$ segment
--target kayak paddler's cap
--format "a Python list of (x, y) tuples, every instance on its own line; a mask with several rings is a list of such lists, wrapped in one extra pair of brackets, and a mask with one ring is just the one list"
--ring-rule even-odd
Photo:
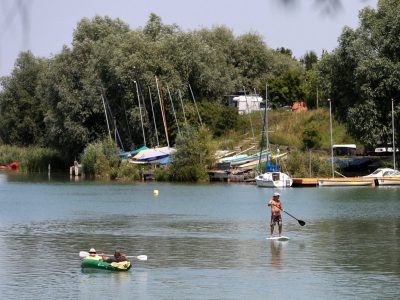
[(93, 248), (92, 247), (89, 251), (89, 253), (94, 254), (96, 254), (96, 250)]
[(280, 193), (276, 192), (272, 195), (275, 197), (279, 197), (280, 195)]

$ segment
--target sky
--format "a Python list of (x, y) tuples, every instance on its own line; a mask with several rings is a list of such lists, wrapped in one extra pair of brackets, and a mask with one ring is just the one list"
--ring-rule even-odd
[(97, 15), (118, 18), (129, 24), (132, 29), (145, 26), (150, 14), (154, 13), (161, 17), (164, 24), (176, 24), (185, 31), (190, 31), (219, 25), (223, 25), (233, 30), (236, 36), (250, 32), (257, 32), (262, 36), (266, 44), (271, 48), (285, 47), (291, 49), (295, 57), (299, 58), (309, 51), (315, 51), (319, 56), (323, 50), (331, 51), (337, 47), (337, 40), (341, 33), (344, 26), (357, 28), (359, 23), (358, 14), (360, 10), (366, 6), (377, 7), (378, 0), (342, 0), (340, 9), (330, 14), (326, 14), (322, 8), (316, 4), (315, 0), (296, 0), (294, 5), (283, 5), (284, 0), (248, 0), (244, 1), (220, 0), (203, 0), (199, 1), (181, 0), (31, 0), (0, 0), (0, 76), (6, 76), (11, 74), (15, 61), (21, 51), (30, 50), (34, 55), (48, 58), (59, 53), (64, 45), (70, 46), (72, 41), (72, 34), (78, 23), (84, 17), (91, 18)]

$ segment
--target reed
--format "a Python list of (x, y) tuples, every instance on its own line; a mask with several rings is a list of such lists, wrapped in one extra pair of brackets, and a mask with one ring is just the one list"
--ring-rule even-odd
[(289, 173), (293, 177), (305, 177), (303, 178), (312, 177), (330, 177), (331, 171), (331, 166), (326, 158), (326, 154), (321, 153), (317, 152), (311, 152), (295, 151), (290, 153), (290, 154), (285, 162), (285, 165)]
[(121, 164), (118, 169), (117, 176), (118, 179), (124, 181), (137, 181), (141, 180), (142, 174), (140, 166), (138, 165), (133, 164), (129, 163), (121, 163)]
[(36, 147), (33, 146), (29, 147), (21, 147), (6, 145), (0, 145), (0, 165), (7, 165), (12, 162), (16, 161), (21, 163), (21, 170), (28, 172), (47, 172), (50, 163), (52, 169), (59, 169), (67, 167), (67, 162), (59, 151), (50, 148)]

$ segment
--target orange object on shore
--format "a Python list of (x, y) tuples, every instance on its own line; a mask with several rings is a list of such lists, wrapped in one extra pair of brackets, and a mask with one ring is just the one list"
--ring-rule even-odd
[(298, 102), (294, 102), (292, 106), (292, 110), (295, 111), (303, 111), (308, 109), (306, 103), (302, 100)]
[(13, 162), (6, 166), (7, 169), (14, 170), (18, 169), (21, 165), (21, 163), (19, 162)]

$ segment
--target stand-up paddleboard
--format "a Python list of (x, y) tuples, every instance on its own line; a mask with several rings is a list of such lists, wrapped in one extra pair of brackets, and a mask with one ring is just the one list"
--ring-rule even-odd
[(267, 240), (283, 241), (288, 241), (289, 239), (289, 237), (284, 236), (279, 236), (281, 237), (277, 236), (276, 236), (274, 237), (268, 237)]

